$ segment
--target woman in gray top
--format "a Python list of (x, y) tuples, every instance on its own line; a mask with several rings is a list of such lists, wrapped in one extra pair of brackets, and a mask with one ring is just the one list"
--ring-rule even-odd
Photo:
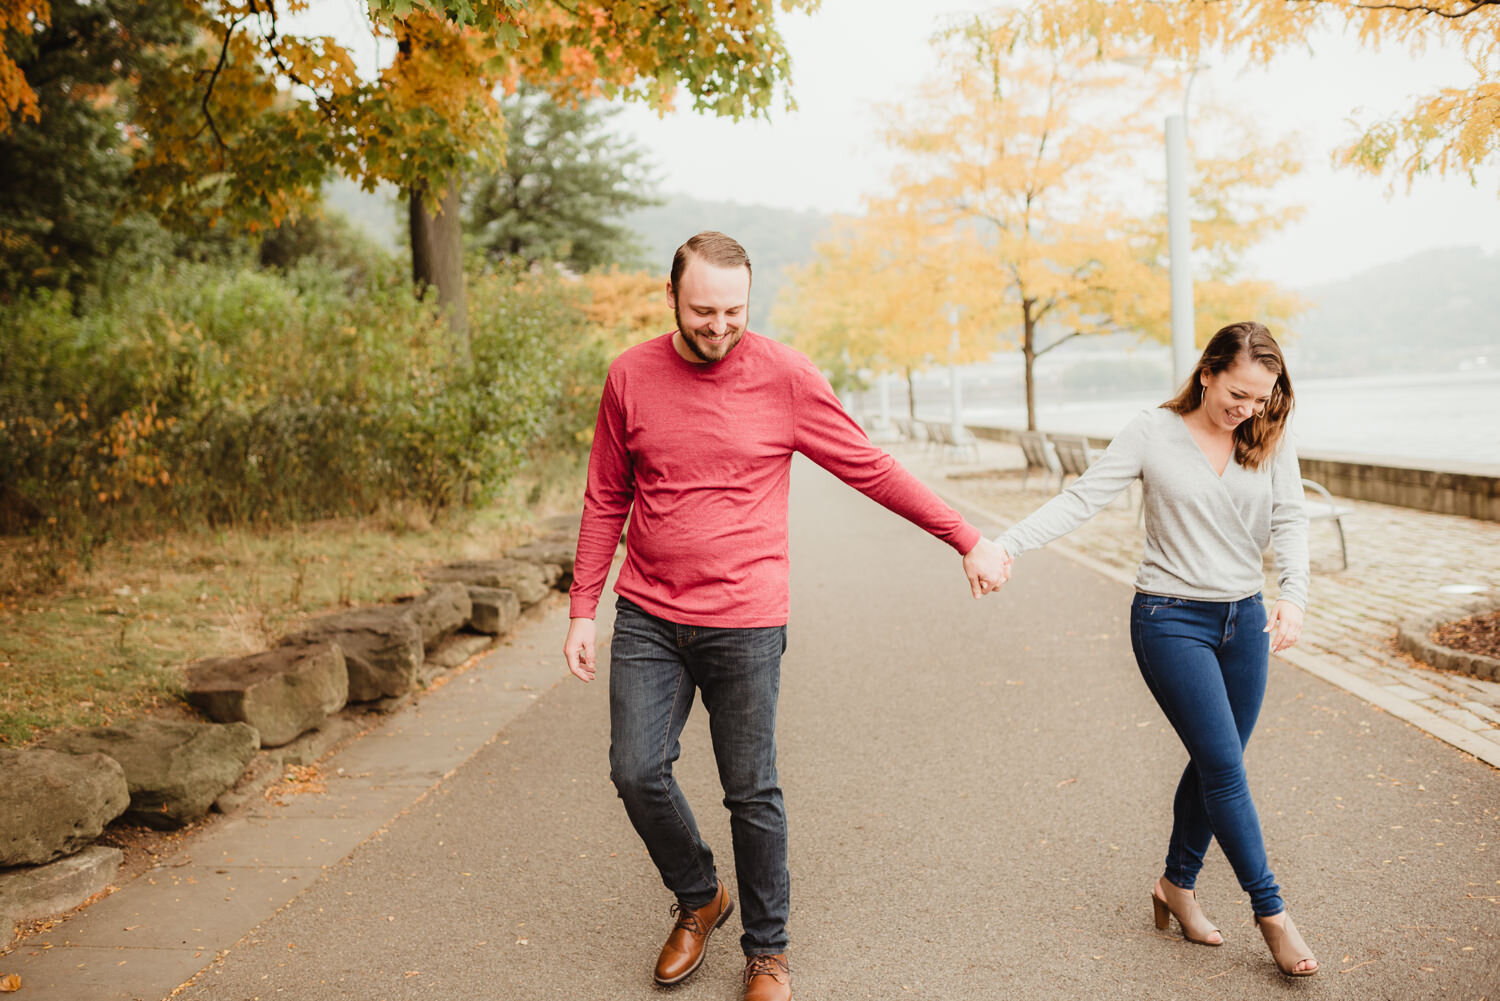
[[(1132, 645), (1143, 678), (1191, 756), (1175, 794), (1165, 870), (1151, 892), (1157, 928), (1166, 928), (1172, 915), (1188, 940), (1217, 947), (1224, 939), (1200, 909), (1193, 890), (1210, 841), (1216, 836), (1250, 902), (1278, 969), (1290, 976), (1312, 975), (1318, 965), (1288, 915), (1267, 861), (1260, 825), (1247, 783), (1242, 757), (1264, 697), (1269, 653), (1289, 648), (1299, 638), (1308, 586), (1307, 525), (1297, 456), (1285, 432), (1294, 397), (1281, 350), (1264, 325), (1245, 321), (1223, 328), (1210, 340), (1187, 383), (1174, 399), (1133, 419), (1077, 482), (999, 537), (1012, 558), (1044, 545), (1082, 524), (1139, 478), (1142, 482), (1146, 540), (1131, 613)], [(1279, 596), (1268, 616), (1262, 597), (1262, 553), (1270, 544), (1279, 564)]]

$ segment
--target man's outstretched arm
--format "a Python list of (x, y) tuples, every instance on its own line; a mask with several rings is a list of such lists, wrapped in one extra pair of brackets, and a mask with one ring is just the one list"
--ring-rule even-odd
[(826, 380), (809, 364), (797, 380), (794, 398), (795, 440), (797, 450), (852, 487), (953, 547), (964, 558), (963, 569), (975, 599), (999, 587), (1009, 576), (1010, 557), (997, 543), (983, 538), (983, 534), (891, 456), (874, 445), (843, 408)]

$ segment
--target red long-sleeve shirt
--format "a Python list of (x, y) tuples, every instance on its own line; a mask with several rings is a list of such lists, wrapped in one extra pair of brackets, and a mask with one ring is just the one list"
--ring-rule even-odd
[(630, 516), (626, 557), (614, 590), (651, 614), (681, 624), (739, 628), (785, 625), (789, 611), (788, 502), (792, 453), (799, 451), (846, 483), (966, 554), (982, 534), (869, 440), (842, 408), (831, 388), (806, 355), (749, 331), (724, 360), (711, 364), (690, 364), (675, 351), (670, 333), (627, 350), (611, 365), (601, 401), (591, 456), (571, 594), (571, 617), (593, 618), (626, 517)]

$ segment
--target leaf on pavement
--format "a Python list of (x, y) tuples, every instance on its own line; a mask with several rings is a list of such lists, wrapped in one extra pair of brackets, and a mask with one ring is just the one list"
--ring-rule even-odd
[(21, 979), (19, 975), (15, 974), (11, 974), (0, 978), (0, 993), (12, 993), (20, 990), (21, 986)]

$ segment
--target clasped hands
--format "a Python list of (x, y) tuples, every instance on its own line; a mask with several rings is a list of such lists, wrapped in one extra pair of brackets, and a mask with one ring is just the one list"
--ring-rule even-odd
[(1003, 546), (991, 539), (981, 538), (978, 544), (963, 557), (963, 569), (970, 584), (973, 597), (977, 599), (990, 592), (997, 590), (1009, 579), (1013, 559)]

